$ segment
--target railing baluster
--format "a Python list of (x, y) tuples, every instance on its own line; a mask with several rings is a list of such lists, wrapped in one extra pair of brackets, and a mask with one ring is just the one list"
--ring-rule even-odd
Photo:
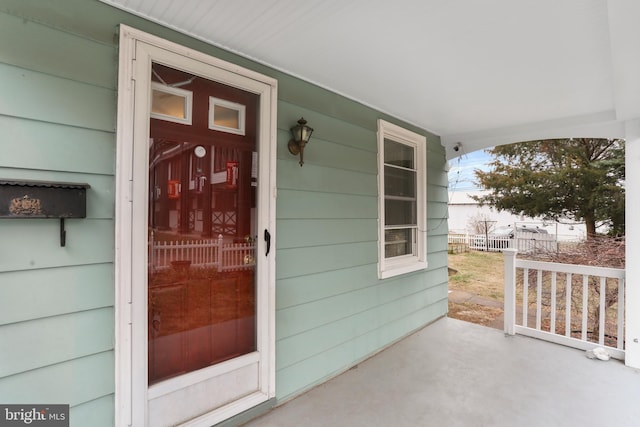
[(570, 337), (571, 335), (571, 310), (572, 308), (571, 303), (572, 303), (571, 299), (572, 277), (572, 273), (566, 273), (566, 290), (565, 295), (566, 293), (565, 306), (565, 336)]
[(529, 268), (525, 268), (523, 271), (523, 317), (522, 324), (524, 327), (528, 327), (528, 300), (529, 278)]
[(168, 265), (167, 257), (168, 257), (167, 253), (167, 249), (166, 244), (169, 242), (164, 242), (163, 247), (163, 263), (162, 261), (163, 267), (164, 267)]
[(625, 318), (624, 314), (625, 306), (624, 290), (625, 286), (625, 279), (618, 279), (618, 297), (617, 308), (618, 312), (617, 321), (617, 349), (624, 349), (624, 326)]
[(542, 314), (541, 309), (542, 303), (542, 271), (538, 269), (537, 272), (537, 285), (536, 308), (536, 329), (541, 331), (541, 320)]
[(606, 310), (606, 302), (605, 304), (606, 296), (606, 278), (601, 276), (600, 281), (600, 298), (599, 305), (600, 303), (599, 318), (599, 344), (604, 345), (605, 332)]
[(583, 279), (582, 312), (582, 340), (587, 342), (587, 335), (588, 305), (588, 283), (589, 275), (583, 275)]
[(551, 293), (551, 317), (550, 332), (556, 334), (556, 297), (557, 285), (556, 281), (557, 277), (556, 276), (556, 271), (552, 272)]

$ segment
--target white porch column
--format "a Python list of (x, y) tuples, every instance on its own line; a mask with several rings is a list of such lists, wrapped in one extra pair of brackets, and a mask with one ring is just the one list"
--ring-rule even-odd
[(504, 316), (504, 333), (510, 335), (515, 335), (516, 313), (516, 294), (515, 290), (516, 284), (516, 268), (515, 264), (517, 249), (503, 249), (504, 261), (504, 302), (503, 306)]
[(626, 217), (625, 225), (626, 229), (626, 301), (625, 305), (626, 327), (625, 340), (626, 344), (625, 357), (625, 365), (640, 369), (640, 228), (640, 224), (637, 220), (640, 210), (640, 118), (625, 123), (626, 143), (626, 154), (625, 158), (626, 168), (626, 189), (625, 193), (626, 201), (625, 213)]

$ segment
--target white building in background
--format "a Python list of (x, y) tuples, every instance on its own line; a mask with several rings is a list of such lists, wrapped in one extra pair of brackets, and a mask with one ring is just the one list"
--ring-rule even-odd
[(472, 223), (479, 218), (491, 221), (493, 229), (501, 227), (536, 228), (546, 230), (549, 234), (556, 235), (558, 240), (563, 241), (584, 239), (586, 235), (586, 228), (584, 223), (577, 223), (545, 221), (541, 219), (515, 215), (505, 211), (501, 211), (489, 206), (481, 206), (471, 196), (479, 196), (487, 193), (482, 191), (470, 191), (466, 192), (450, 192), (448, 205), (449, 213), (448, 223), (450, 233), (475, 233)]

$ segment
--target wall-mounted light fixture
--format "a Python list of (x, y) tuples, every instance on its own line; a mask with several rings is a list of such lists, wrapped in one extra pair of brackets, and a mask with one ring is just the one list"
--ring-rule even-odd
[(297, 121), (297, 125), (291, 128), (291, 132), (293, 137), (288, 144), (288, 148), (291, 154), (296, 155), (300, 154), (300, 163), (301, 168), (304, 163), (303, 158), (303, 154), (305, 145), (309, 142), (310, 137), (313, 132), (312, 128), (306, 125), (307, 121), (303, 118), (302, 118)]

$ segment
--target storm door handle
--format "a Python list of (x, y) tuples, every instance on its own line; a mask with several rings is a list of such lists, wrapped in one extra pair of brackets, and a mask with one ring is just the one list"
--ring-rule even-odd
[(271, 243), (271, 236), (268, 230), (266, 228), (264, 231), (264, 239), (266, 243), (266, 251), (265, 256), (269, 256), (268, 255), (270, 251)]

